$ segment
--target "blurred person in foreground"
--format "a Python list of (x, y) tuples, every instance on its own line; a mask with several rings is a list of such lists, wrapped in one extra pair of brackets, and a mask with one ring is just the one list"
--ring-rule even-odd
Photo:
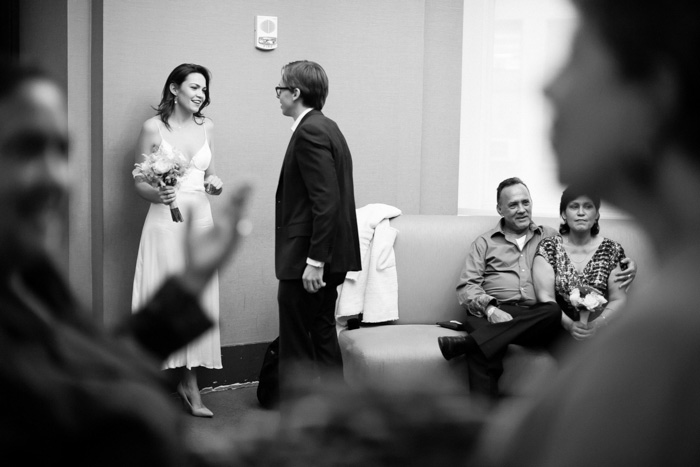
[(388, 466), (417, 467), (451, 467), (470, 464), (476, 438), (485, 416), (485, 409), (465, 394), (436, 391), (430, 384), (421, 389), (416, 388), (392, 390), (367, 387), (355, 388), (334, 381), (322, 386), (314, 384), (311, 378), (306, 377), (295, 382), (295, 396), (286, 402), (289, 417), (283, 417), (279, 426), (272, 431), (252, 430), (238, 433), (231, 446), (230, 465), (242, 467), (381, 467)]
[(485, 457), (500, 466), (687, 466), (700, 464), (700, 359), (700, 311), (696, 302), (700, 279), (700, 131), (700, 27), (700, 2), (693, 0), (574, 0), (580, 19), (568, 60), (545, 91), (554, 108), (552, 141), (558, 159), (560, 182), (577, 185), (628, 211), (644, 226), (652, 241), (660, 265), (651, 287), (628, 298), (627, 309), (592, 346), (582, 346), (557, 379), (549, 382), (533, 405), (519, 408), (519, 417), (512, 410), (494, 423), (484, 439)]
[(21, 459), (26, 465), (178, 466), (201, 465), (196, 446), (191, 451), (182, 428), (182, 415), (166, 391), (167, 383), (158, 368), (162, 359), (212, 326), (196, 299), (216, 269), (233, 253), (241, 236), (238, 232), (250, 186), (243, 184), (234, 191), (216, 226), (203, 238), (191, 232), (187, 235), (187, 269), (168, 280), (139, 314), (131, 316), (112, 333), (91, 322), (89, 312), (77, 301), (51, 259), (54, 239), (63, 228), (71, 183), (68, 160), (69, 135), (64, 92), (42, 70), (2, 62), (0, 76), (0, 164), (0, 352), (4, 361), (0, 368), (0, 384), (5, 403), (0, 421), (0, 449), (7, 458)]

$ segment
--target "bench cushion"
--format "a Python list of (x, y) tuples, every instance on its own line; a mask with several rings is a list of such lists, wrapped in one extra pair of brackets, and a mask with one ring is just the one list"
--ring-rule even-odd
[(447, 329), (434, 325), (419, 325), (413, 324), (397, 325), (389, 324), (341, 331), (338, 337), (343, 356), (345, 379), (353, 387), (367, 386), (388, 389), (432, 386), (436, 388), (449, 390), (467, 387), (467, 369), (463, 356), (449, 361), (445, 360), (440, 351), (437, 338), (444, 335), (463, 335), (467, 333)]
[[(441, 336), (459, 336), (467, 333), (447, 329), (434, 325), (405, 324), (401, 325), (381, 325), (341, 331), (338, 338), (343, 356), (345, 380), (353, 387), (374, 387), (386, 390), (395, 390), (399, 388), (424, 388), (428, 386), (438, 391), (468, 391), (468, 369), (465, 357), (461, 356), (448, 361), (441, 354), (437, 340)], [(548, 353), (511, 344), (504, 360), (504, 373), (499, 382), (502, 393), (510, 395), (523, 395), (531, 393), (537, 382), (556, 371), (557, 363)]]

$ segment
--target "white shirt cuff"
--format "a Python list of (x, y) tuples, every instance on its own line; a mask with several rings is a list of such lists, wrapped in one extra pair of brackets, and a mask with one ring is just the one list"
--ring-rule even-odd
[(307, 258), (306, 261), (307, 264), (312, 266), (315, 267), (321, 268), (324, 267), (324, 262), (314, 260), (310, 258)]

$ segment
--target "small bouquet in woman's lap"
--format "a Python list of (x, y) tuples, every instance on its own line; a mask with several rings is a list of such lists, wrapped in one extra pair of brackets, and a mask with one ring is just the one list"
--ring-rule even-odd
[(587, 285), (581, 285), (572, 289), (569, 298), (569, 302), (580, 312), (580, 321), (585, 324), (587, 323), (590, 313), (602, 309), (607, 302), (607, 299), (594, 288)]
[[(156, 151), (149, 154), (143, 154), (145, 160), (140, 163), (136, 163), (132, 174), (135, 179), (140, 178), (144, 180), (152, 186), (159, 189), (165, 186), (177, 186), (185, 175), (189, 167), (189, 162), (185, 156), (178, 150), (166, 151), (159, 147)], [(172, 219), (175, 222), (183, 222), (183, 218), (175, 201), (169, 205)]]

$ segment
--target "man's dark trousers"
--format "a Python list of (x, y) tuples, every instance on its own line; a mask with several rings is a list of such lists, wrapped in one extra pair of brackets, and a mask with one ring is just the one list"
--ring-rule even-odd
[(476, 343), (480, 351), (472, 352), (467, 356), (470, 392), (496, 399), (501, 396), (498, 386), (499, 379), (503, 372), (503, 358), (510, 343), (532, 348), (545, 349), (554, 354), (554, 348), (565, 334), (561, 325), (561, 308), (554, 302), (546, 302), (527, 307), (514, 304), (503, 304), (498, 307), (512, 316), (512, 320), (501, 323), (490, 323), (486, 318), (469, 315), (465, 324), (470, 335)]
[(337, 296), (337, 286), (343, 283), (346, 273), (324, 274), (325, 286), (315, 293), (310, 293), (305, 290), (301, 279), (295, 280), (280, 280), (278, 289), (280, 345), (280, 399), (284, 401), (293, 397), (294, 385), (298, 383), (308, 383), (310, 379), (335, 380), (342, 378), (343, 363), (337, 337), (335, 318), (335, 311)]

